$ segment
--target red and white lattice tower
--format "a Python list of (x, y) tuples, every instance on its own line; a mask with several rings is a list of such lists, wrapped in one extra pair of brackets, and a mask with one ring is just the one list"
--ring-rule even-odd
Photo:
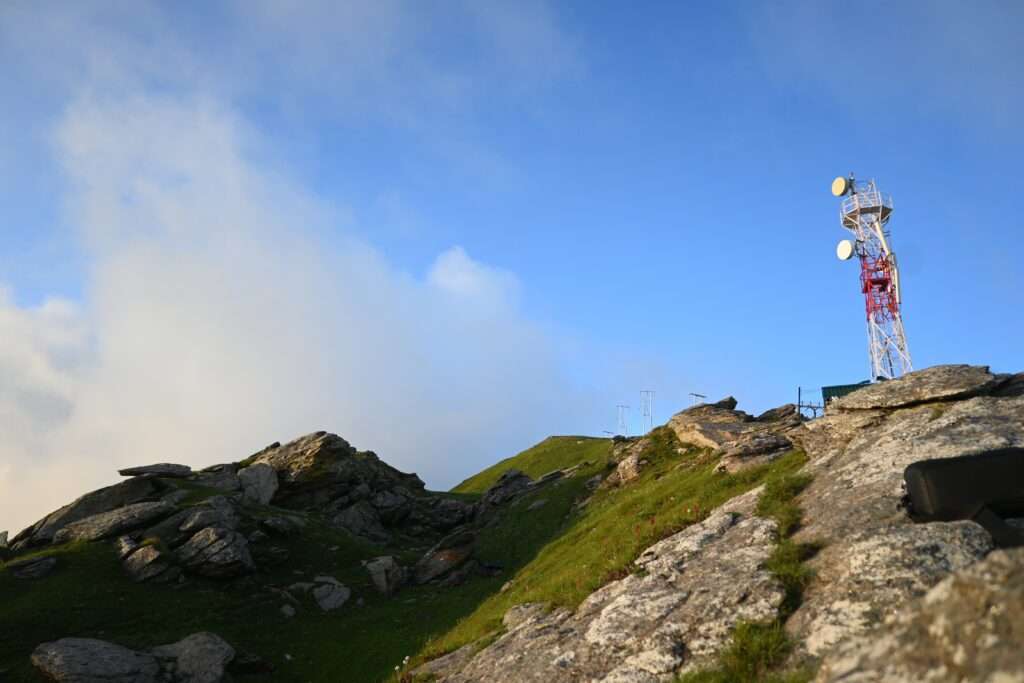
[(912, 370), (901, 314), (901, 294), (898, 267), (891, 245), (891, 235), (887, 227), (893, 208), (892, 197), (879, 191), (874, 181), (862, 182), (855, 180), (852, 173), (849, 178), (838, 177), (833, 181), (832, 191), (835, 196), (843, 198), (840, 210), (841, 226), (852, 233), (855, 240), (842, 240), (837, 247), (837, 256), (845, 261), (855, 255), (859, 258), (861, 269), (860, 283), (865, 302), (869, 350), (872, 380), (892, 379)]

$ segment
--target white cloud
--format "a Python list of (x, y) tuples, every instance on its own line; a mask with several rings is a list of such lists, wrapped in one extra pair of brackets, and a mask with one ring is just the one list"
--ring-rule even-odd
[(343, 235), (327, 243), (315, 236), (335, 231), (346, 215), (250, 159), (260, 141), (230, 109), (203, 98), (140, 96), (127, 99), (82, 98), (68, 109), (53, 142), (70, 184), (66, 217), (77, 229), (87, 256), (89, 279), (81, 309), (57, 300), (27, 311), (0, 297), (0, 371), (5, 389), (0, 395), (0, 431), (6, 435), (0, 447), (0, 528), (18, 529), (78, 494), (114, 480), (117, 467), (165, 460), (199, 466), (240, 459), (269, 442), (320, 429), (333, 430), (402, 468), (421, 472), (433, 486), (444, 487), (566, 422), (566, 411), (556, 404), (562, 382), (551, 339), (518, 311), (519, 284), (513, 274), (477, 262), (458, 246), (442, 253), (424, 278), (397, 270), (369, 245)]

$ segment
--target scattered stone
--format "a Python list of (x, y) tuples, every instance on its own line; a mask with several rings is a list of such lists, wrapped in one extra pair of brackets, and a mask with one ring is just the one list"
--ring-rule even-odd
[(542, 507), (547, 504), (547, 499), (541, 498), (532, 502), (527, 508), (528, 511), (536, 510)]
[(123, 560), (122, 565), (133, 581), (138, 582), (152, 581), (157, 582), (167, 582), (177, 579), (180, 574), (180, 570), (168, 561), (167, 557), (156, 547), (152, 545), (148, 545), (138, 548)]
[(382, 556), (363, 563), (366, 568), (377, 591), (383, 595), (390, 596), (397, 592), (400, 587), (405, 583), (407, 576), (406, 570), (391, 556)]
[(996, 550), (982, 560), (949, 576), (929, 590), (922, 598), (899, 608), (897, 613), (878, 629), (857, 638), (841, 640), (822, 664), (816, 680), (822, 683), (845, 681), (888, 683), (914, 683), (921, 681), (956, 683), (963, 681), (1011, 682), (1024, 680), (1024, 661), (1020, 645), (1024, 640), (1024, 548), (1009, 550)]
[(414, 579), (416, 584), (423, 584), (439, 578), (458, 567), (471, 557), (475, 541), (475, 533), (465, 530), (451, 534), (440, 541), (425, 553), (415, 566), (414, 571)]
[(77, 540), (93, 541), (123, 533), (135, 529), (155, 520), (168, 516), (175, 508), (166, 502), (158, 501), (131, 504), (111, 511), (94, 515), (66, 525), (54, 535), (53, 542), (57, 544)]
[(292, 534), (299, 530), (300, 524), (296, 519), (284, 516), (273, 516), (262, 520), (259, 526), (270, 532), (278, 535), (287, 536)]
[(113, 643), (89, 638), (64, 638), (56, 641), (44, 643), (38, 646), (31, 655), (32, 664), (51, 679), (63, 683), (156, 683), (159, 679), (160, 667), (155, 656), (137, 652)]
[(131, 477), (149, 475), (170, 478), (187, 478), (192, 475), (192, 471), (191, 467), (185, 465), (166, 463), (159, 463), (151, 465), (126, 468), (117, 471), (122, 476)]
[(929, 402), (959, 400), (985, 394), (1001, 385), (1005, 380), (989, 371), (988, 366), (952, 365), (940, 365), (909, 373), (894, 381), (883, 381), (870, 384), (832, 402), (827, 408), (829, 412), (883, 408), (892, 409), (911, 406)]
[(252, 570), (254, 566), (245, 537), (233, 530), (210, 527), (197, 532), (177, 552), (179, 561), (187, 568), (201, 575), (216, 578), (228, 578), (240, 575)]
[[(324, 611), (331, 611), (339, 608), (345, 604), (351, 596), (351, 590), (339, 582), (332, 578), (330, 583), (322, 583), (316, 586), (312, 591), (313, 596), (319, 607)], [(317, 577), (318, 580), (323, 577)]]
[(150, 651), (163, 666), (165, 672), (171, 675), (174, 681), (182, 683), (219, 683), (223, 679), (226, 668), (235, 656), (235, 651), (230, 645), (217, 635), (207, 632), (201, 632), (190, 635), (176, 643), (155, 647)]
[(250, 534), (248, 538), (249, 544), (257, 544), (266, 541), (269, 537), (266, 533), (258, 529)]
[(293, 618), (296, 614), (296, 609), (290, 604), (285, 604), (281, 606), (280, 611), (286, 618)]
[(37, 579), (47, 577), (56, 567), (59, 561), (54, 557), (38, 557), (34, 558), (29, 558), (13, 560), (6, 564), (6, 568), (11, 571), (12, 575), (16, 578), (23, 579)]
[(265, 463), (256, 463), (238, 471), (237, 476), (244, 492), (244, 500), (266, 505), (271, 501), (279, 486), (277, 475), (273, 467)]
[(287, 590), (292, 593), (308, 593), (316, 584), (309, 582), (297, 582), (289, 585)]

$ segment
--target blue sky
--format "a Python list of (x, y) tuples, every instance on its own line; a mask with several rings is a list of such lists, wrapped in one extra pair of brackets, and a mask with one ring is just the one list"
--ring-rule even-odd
[[(1018, 190), (1024, 94), (1023, 11), (1018, 3), (648, 3), (640, 10), (620, 3), (326, 2), (136, 3), (129, 13), (115, 3), (14, 3), (0, 8), (0, 150), (0, 287), (2, 415), (26, 437), (4, 455), (7, 486), (73, 467), (98, 483), (110, 462), (164, 458), (201, 464), (321, 427), (338, 432), (442, 487), (552, 432), (598, 433), (615, 425), (615, 403), (638, 405), (640, 389), (655, 389), (657, 423), (686, 405), (688, 391), (734, 396), (751, 412), (792, 401), (797, 387), (861, 380), (868, 370), (856, 266), (833, 256), (842, 232), (829, 180), (852, 171), (894, 194), (893, 243), (902, 267), (907, 335), (916, 367), (953, 362), (982, 363), (1004, 372), (1023, 370)], [(164, 445), (138, 451), (140, 438)]]

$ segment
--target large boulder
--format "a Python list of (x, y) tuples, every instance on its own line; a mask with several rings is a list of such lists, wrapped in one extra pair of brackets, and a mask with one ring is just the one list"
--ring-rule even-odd
[(506, 503), (531, 487), (534, 482), (529, 476), (517, 469), (512, 468), (503, 472), (495, 483), (485, 491), (478, 504), (483, 511)]
[(117, 535), (143, 526), (149, 523), (167, 516), (176, 510), (175, 506), (163, 501), (131, 504), (108, 512), (97, 514), (63, 526), (53, 537), (53, 543), (63, 543), (75, 540), (93, 541)]
[(191, 467), (186, 465), (166, 463), (159, 463), (151, 465), (132, 467), (118, 470), (118, 473), (122, 476), (130, 477), (148, 475), (170, 478), (189, 478), (192, 474)]
[(198, 532), (177, 550), (177, 557), (184, 567), (200, 575), (215, 578), (231, 578), (248, 572), (254, 569), (254, 563), (248, 549), (248, 542), (241, 533), (228, 529), (209, 527)]
[(844, 639), (824, 661), (816, 679), (819, 683), (845, 682), (872, 683), (916, 683), (921, 680), (939, 683), (1024, 681), (1024, 655), (1020, 646), (1024, 641), (1024, 549), (994, 551), (988, 557), (945, 578), (918, 600), (893, 606), (895, 615), (876, 631), (853, 639)]
[(89, 638), (64, 638), (56, 641), (44, 643), (38, 646), (31, 655), (32, 664), (49, 678), (60, 683), (158, 683), (161, 667), (154, 656), (137, 652), (113, 643)]
[(225, 641), (217, 635), (207, 632), (199, 632), (191, 635), (175, 643), (156, 647), (150, 651), (161, 664), (166, 674), (178, 683), (217, 683), (223, 680), (227, 666), (235, 658), (235, 650)]
[(444, 538), (427, 551), (414, 567), (414, 581), (418, 584), (422, 584), (437, 580), (461, 566), (471, 558), (476, 540), (474, 532), (467, 530), (463, 530), (454, 533)]
[(732, 473), (770, 462), (791, 450), (794, 445), (786, 436), (768, 431), (749, 431), (739, 436), (736, 440), (727, 442), (714, 454), (721, 457), (715, 469), (719, 471)]
[(66, 525), (89, 517), (135, 503), (158, 498), (162, 492), (162, 487), (155, 478), (141, 477), (131, 479), (85, 494), (69, 504), (48, 515), (13, 538), (11, 544), (13, 549), (18, 550), (51, 542), (55, 534)]
[(237, 475), (243, 490), (245, 500), (265, 505), (271, 501), (279, 486), (277, 474), (273, 467), (265, 463), (257, 463), (238, 470)]
[(319, 576), (314, 579), (316, 583), (311, 592), (314, 599), (321, 610), (326, 612), (336, 610), (345, 604), (351, 596), (351, 590), (335, 578), (328, 576)]
[(882, 381), (870, 384), (832, 402), (828, 407), (829, 411), (866, 410), (881, 408), (900, 408), (929, 402), (958, 400), (988, 393), (1005, 382), (1004, 378), (990, 372), (988, 366), (952, 365), (939, 365), (907, 374), (894, 381)]
[(759, 427), (752, 416), (742, 411), (735, 410), (736, 401), (732, 396), (716, 403), (698, 405), (679, 412), (670, 419), (667, 425), (675, 434), (680, 443), (701, 448), (718, 449), (728, 442), (733, 441), (746, 432)]
[(391, 556), (382, 556), (363, 563), (370, 576), (372, 582), (377, 591), (383, 595), (390, 596), (397, 592), (407, 579), (407, 571)]

